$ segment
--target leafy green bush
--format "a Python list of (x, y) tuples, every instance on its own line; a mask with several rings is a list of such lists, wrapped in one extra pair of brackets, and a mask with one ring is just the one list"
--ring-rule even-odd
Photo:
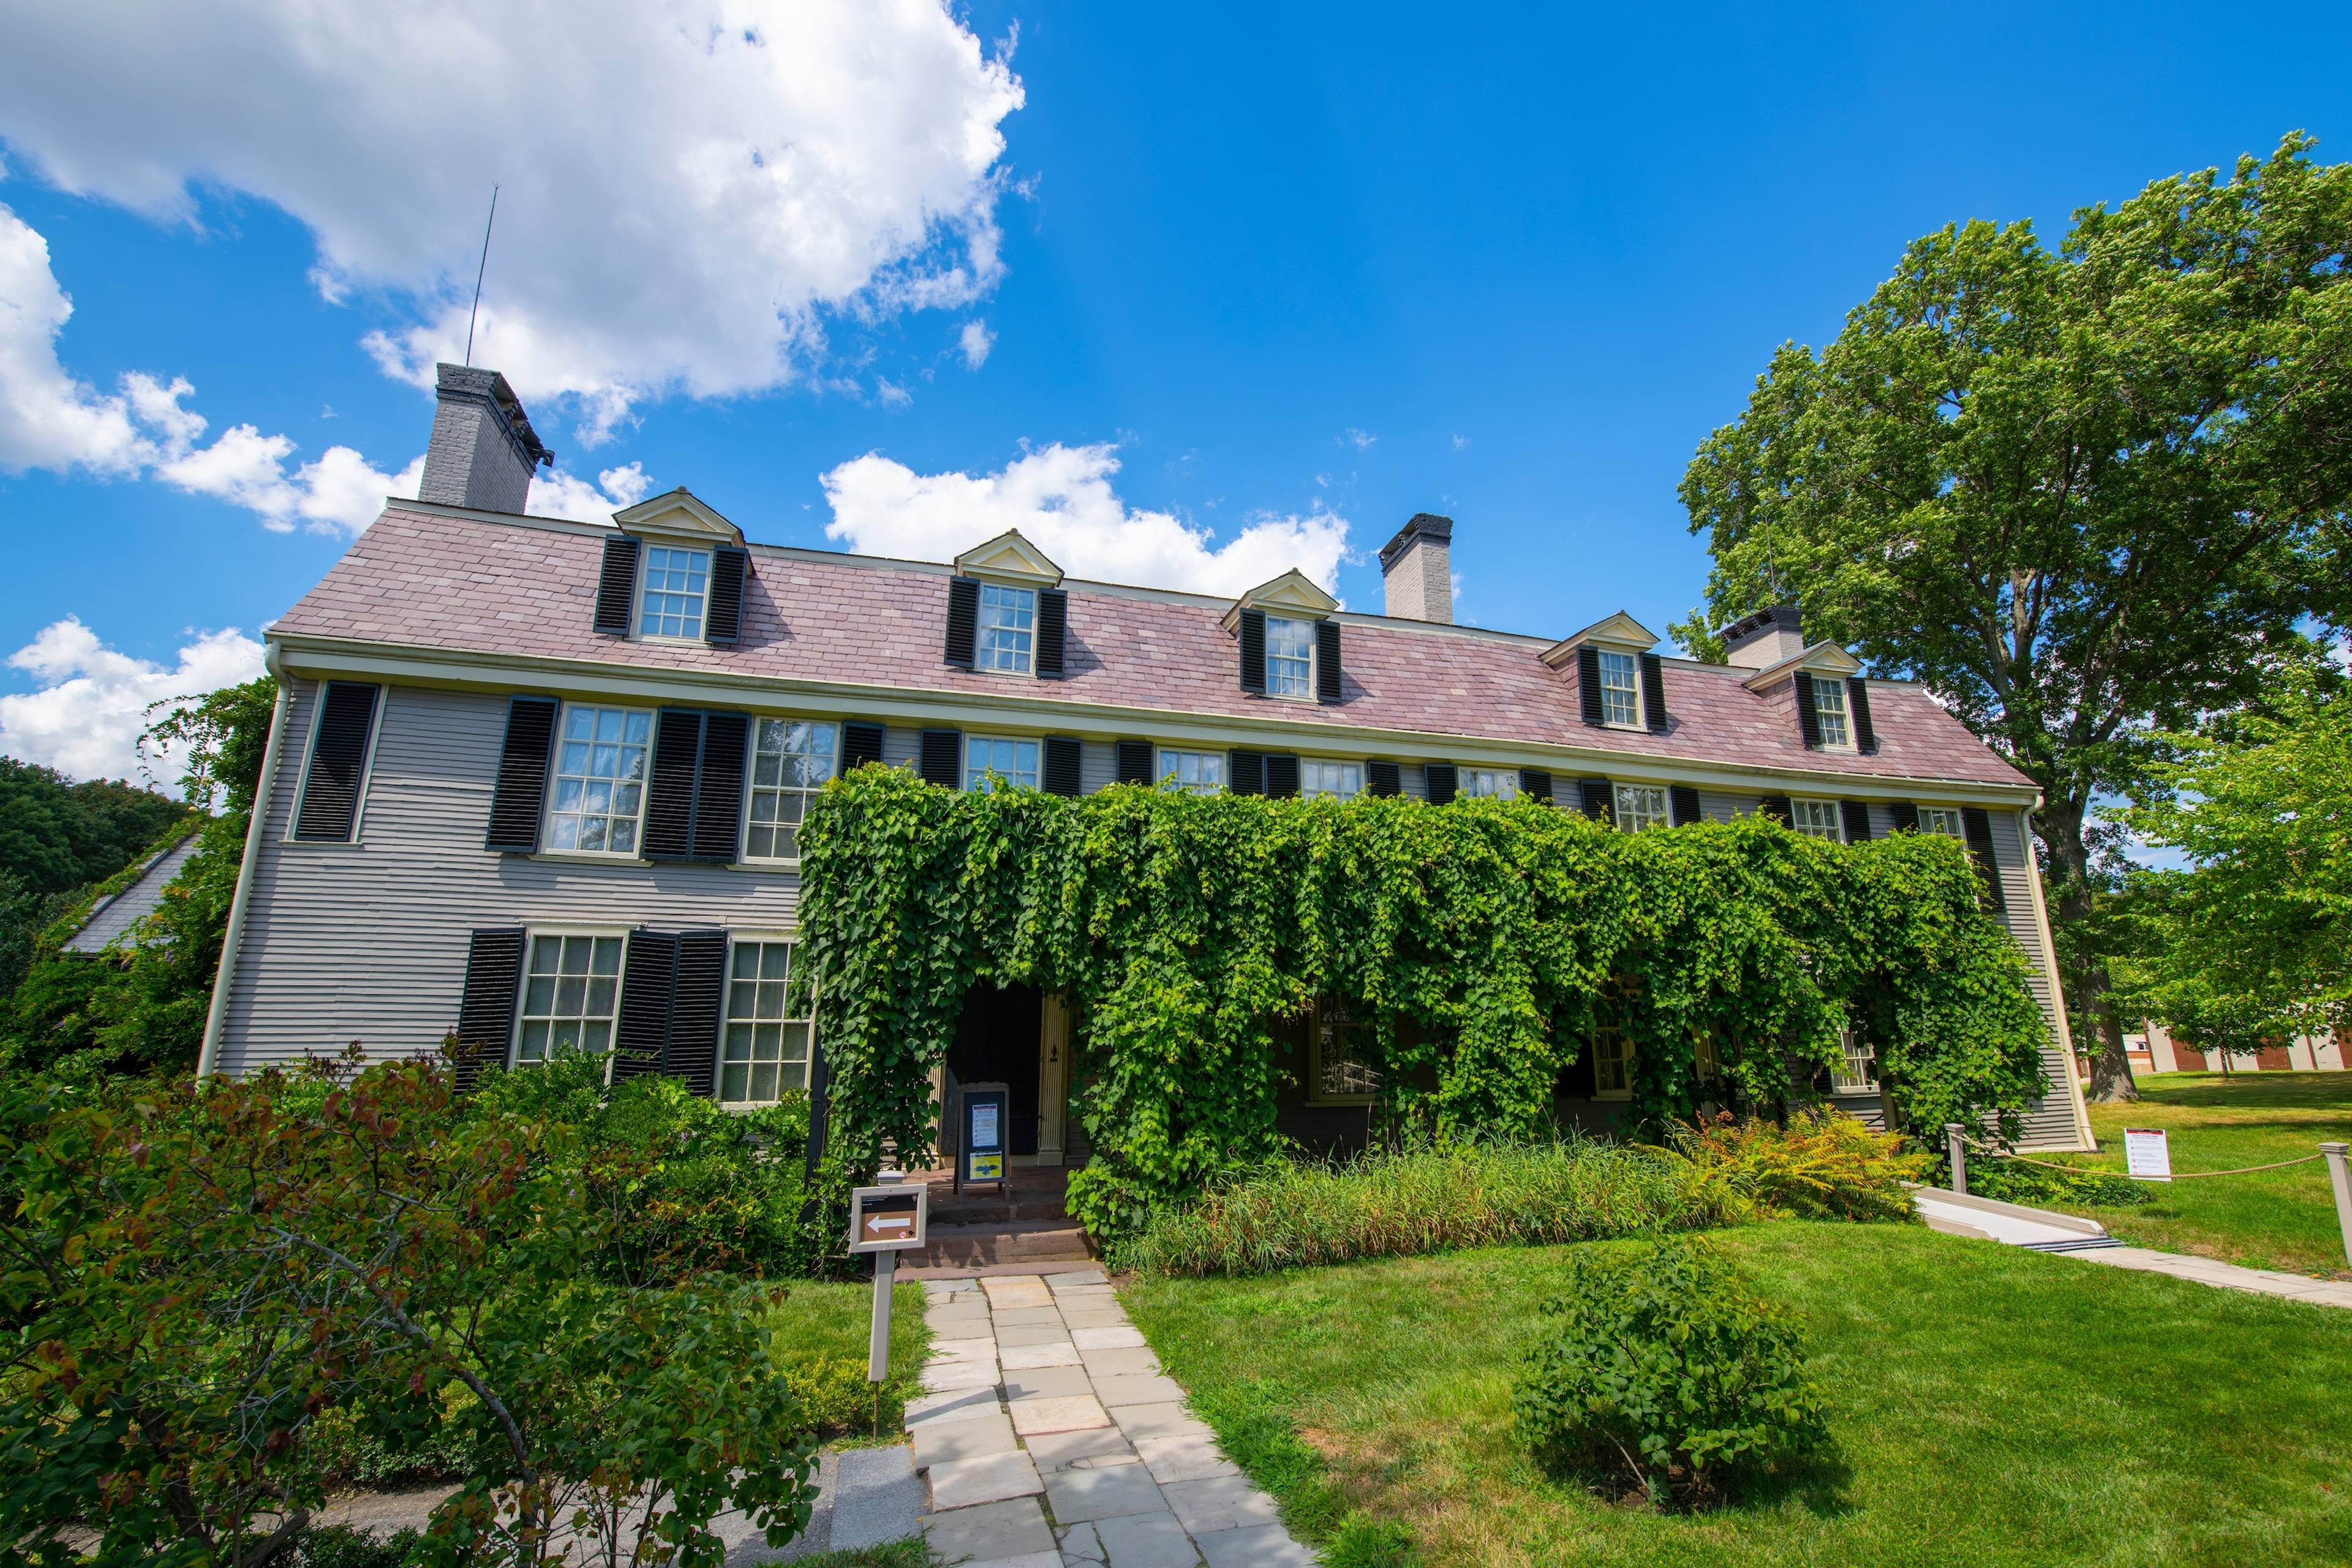
[(330, 1485), (380, 1489), (460, 1479), (480, 1466), (481, 1454), (470, 1436), (476, 1400), (461, 1382), (446, 1384), (423, 1421), (393, 1424), (366, 1420), (355, 1407), (338, 1405), (321, 1411), (312, 1424), (309, 1442)]
[(1728, 1185), (1702, 1184), (1687, 1161), (1669, 1152), (1575, 1137), (1545, 1143), (1470, 1142), (1364, 1155), (1343, 1164), (1274, 1161), (1236, 1176), (1190, 1205), (1156, 1213), (1138, 1237), (1118, 1249), (1117, 1261), (1146, 1271), (1189, 1276), (1261, 1273), (1286, 1268), (1479, 1246), (1553, 1244), (1727, 1223), (1745, 1217), (1749, 1205)]
[(1675, 1147), (1700, 1170), (1708, 1187), (1725, 1191), (1727, 1203), (1747, 1198), (1759, 1208), (1759, 1216), (1859, 1220), (1908, 1220), (1914, 1214), (1905, 1184), (1924, 1181), (1932, 1163), (1929, 1154), (1905, 1152), (1899, 1135), (1874, 1133), (1857, 1119), (1834, 1112), (1792, 1114), (1785, 1127), (1757, 1120), (1738, 1121), (1727, 1115), (1703, 1128), (1676, 1130)]
[(1733, 1265), (1696, 1238), (1681, 1238), (1634, 1250), (1572, 1254), (1566, 1292), (1543, 1305), (1541, 1324), (1512, 1396), (1521, 1438), (1542, 1463), (1608, 1477), (1646, 1491), (1652, 1502), (1710, 1500), (1744, 1474), (1813, 1451), (1827, 1441), (1823, 1397), (1806, 1374), (1799, 1330), (1786, 1312), (1756, 1297)]
[(300, 1539), (294, 1561), (301, 1568), (407, 1568), (425, 1560), (423, 1537), (414, 1529), (403, 1529), (385, 1538), (378, 1538), (366, 1531), (347, 1526), (327, 1526), (310, 1529)]
[(2062, 1204), (2099, 1206), (2127, 1206), (2152, 1202), (2157, 1194), (2152, 1186), (2115, 1172), (2087, 1166), (2056, 1170), (2050, 1164), (1997, 1158), (1973, 1157), (1968, 1161), (1969, 1187), (1972, 1194), (2028, 1205)]

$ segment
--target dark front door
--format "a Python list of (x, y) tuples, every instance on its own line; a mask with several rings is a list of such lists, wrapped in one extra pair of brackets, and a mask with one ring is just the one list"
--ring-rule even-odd
[(948, 1067), (958, 1083), (1004, 1082), (1009, 1088), (1008, 1130), (1011, 1154), (1034, 1156), (1038, 1142), (1042, 994), (1036, 987), (1017, 985), (998, 988), (982, 982), (968, 992), (949, 1055)]

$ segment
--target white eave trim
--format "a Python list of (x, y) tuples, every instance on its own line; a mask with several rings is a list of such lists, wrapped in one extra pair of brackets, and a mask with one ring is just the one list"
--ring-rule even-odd
[(1792, 677), (1800, 671), (1833, 675), (1843, 679), (1861, 673), (1862, 664), (1843, 647), (1834, 643), (1822, 642), (1811, 646), (1799, 654), (1759, 670), (1743, 680), (1742, 684), (1752, 691), (1760, 692)]

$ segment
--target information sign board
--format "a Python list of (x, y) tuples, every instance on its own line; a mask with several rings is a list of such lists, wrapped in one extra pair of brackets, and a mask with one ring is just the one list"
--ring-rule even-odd
[(1008, 1149), (1010, 1086), (1001, 1083), (974, 1083), (962, 1086), (961, 1096), (958, 1186), (967, 1183), (1005, 1183)]
[(2162, 1130), (2126, 1129), (2124, 1133), (2128, 1173), (2132, 1178), (2169, 1183), (2171, 1176), (2167, 1133)]
[(856, 1188), (852, 1193), (849, 1249), (853, 1254), (919, 1250), (927, 1246), (928, 1188), (919, 1184)]

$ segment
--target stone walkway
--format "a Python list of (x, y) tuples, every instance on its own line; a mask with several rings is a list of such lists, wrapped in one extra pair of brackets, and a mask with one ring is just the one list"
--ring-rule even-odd
[(2291, 1273), (2250, 1268), (2200, 1257), (2126, 1246), (2077, 1255), (2087, 1260), (2130, 1269), (2160, 1273), (2212, 1286), (2342, 1308), (2352, 1308), (2352, 1282), (2322, 1279)]
[(1101, 1270), (1090, 1268), (1066, 1272), (924, 1281), (933, 1344), (920, 1395), (906, 1410), (916, 1465), (928, 1478), (929, 1507), (921, 1522), (940, 1560), (973, 1568), (1307, 1568), (1317, 1561), (1280, 1523), (1274, 1504), (1228, 1461), (1127, 1317)]

